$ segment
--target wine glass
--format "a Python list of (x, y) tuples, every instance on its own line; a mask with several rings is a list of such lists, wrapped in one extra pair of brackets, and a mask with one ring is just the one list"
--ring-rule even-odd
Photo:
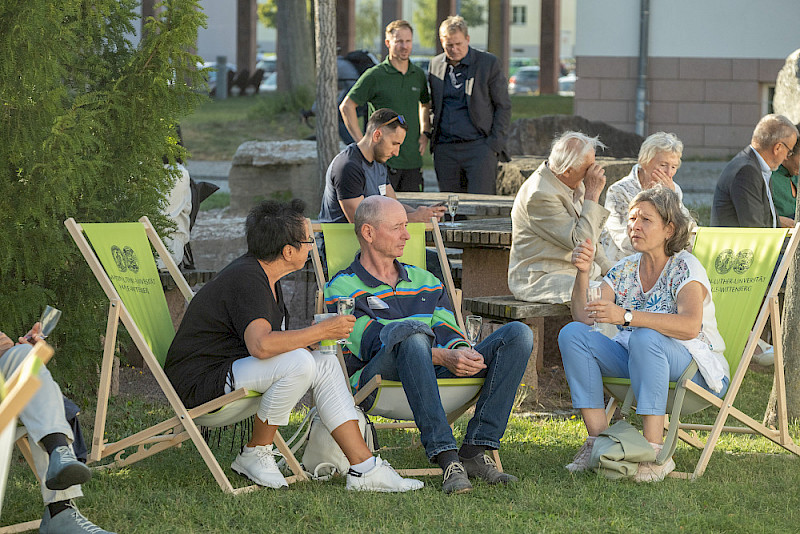
[(482, 317), (475, 315), (468, 315), (466, 318), (465, 329), (466, 327), (466, 334), (471, 347), (475, 347), (479, 339), (482, 325)]
[[(591, 281), (587, 290), (587, 297), (586, 299), (587, 303), (593, 302), (601, 299), (602, 295), (601, 282), (597, 281)], [(595, 332), (599, 332), (601, 331), (596, 320), (593, 323), (591, 330)]]
[[(352, 297), (339, 297), (337, 303), (337, 311), (339, 315), (349, 315), (353, 313), (355, 305), (355, 299)], [(338, 339), (336, 343), (344, 345), (348, 343), (348, 339)]]
[(448, 211), (451, 217), (451, 222), (454, 222), (454, 218), (458, 208), (459, 198), (457, 194), (449, 194), (447, 200), (447, 205)]
[[(62, 313), (60, 310), (48, 305), (45, 308), (38, 322), (40, 323), (40, 332), (37, 337), (42, 340), (46, 339), (54, 329), (60, 318)], [(32, 336), (27, 336), (26, 334), (25, 338), (30, 341), (32, 340)]]

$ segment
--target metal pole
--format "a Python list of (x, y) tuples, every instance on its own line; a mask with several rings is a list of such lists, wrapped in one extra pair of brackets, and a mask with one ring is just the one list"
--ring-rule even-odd
[(228, 94), (227, 79), (227, 69), (226, 65), (227, 61), (227, 56), (217, 56), (216, 71), (216, 88), (215, 95), (217, 100), (221, 100), (226, 99)]
[(648, 58), (649, 18), (649, 0), (641, 0), (640, 11), (640, 38), (639, 51), (638, 74), (638, 80), (636, 92), (636, 107), (635, 118), (636, 122), (635, 129), (636, 133), (644, 137), (646, 134), (646, 106), (647, 102), (646, 97), (647, 68)]

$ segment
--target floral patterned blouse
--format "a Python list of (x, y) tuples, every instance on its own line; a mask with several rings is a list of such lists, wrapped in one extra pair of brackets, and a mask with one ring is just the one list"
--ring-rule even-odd
[[(659, 278), (649, 291), (644, 291), (639, 274), (641, 253), (625, 257), (609, 270), (604, 279), (614, 292), (616, 304), (627, 310), (677, 314), (677, 297), (682, 288), (692, 281), (700, 282), (707, 291), (703, 304), (703, 316), (702, 327), (696, 339), (686, 341), (678, 339), (691, 353), (708, 385), (715, 391), (721, 391), (723, 377), (729, 377), (728, 365), (723, 355), (725, 344), (717, 329), (714, 305), (712, 300), (710, 283), (703, 267), (693, 255), (683, 250), (669, 258)], [(636, 328), (617, 325), (619, 331), (614, 339), (627, 348), (629, 335)]]

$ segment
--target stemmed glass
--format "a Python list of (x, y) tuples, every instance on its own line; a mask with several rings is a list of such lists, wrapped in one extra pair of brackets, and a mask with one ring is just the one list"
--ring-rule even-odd
[(457, 194), (449, 194), (447, 200), (447, 205), (448, 211), (451, 217), (451, 222), (454, 222), (454, 218), (458, 208), (459, 198)]
[(466, 318), (465, 329), (466, 327), (466, 334), (471, 347), (475, 347), (477, 343), (480, 336), (482, 324), (482, 317), (475, 315), (468, 315)]
[[(339, 297), (337, 303), (337, 311), (339, 315), (349, 315), (353, 313), (355, 305), (355, 299), (352, 297)], [(337, 340), (337, 343), (343, 345), (348, 343), (348, 338)]]
[[(48, 305), (45, 308), (38, 322), (40, 323), (40, 333), (38, 334), (38, 338), (43, 340), (47, 338), (54, 329), (60, 318), (62, 313), (60, 310)], [(30, 340), (33, 338), (26, 336), (26, 339)]]
[[(598, 281), (590, 281), (587, 290), (587, 297), (586, 299), (587, 303), (593, 302), (602, 299), (602, 293), (601, 286), (602, 282)], [(591, 330), (595, 332), (599, 332), (601, 331), (596, 320), (593, 323)]]

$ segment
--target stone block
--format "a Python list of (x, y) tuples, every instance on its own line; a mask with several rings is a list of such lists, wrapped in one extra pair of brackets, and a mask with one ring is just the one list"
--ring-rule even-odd
[(579, 78), (576, 80), (575, 91), (576, 99), (596, 100), (600, 98), (600, 80), (591, 78)]
[(679, 74), (679, 58), (650, 58), (648, 61), (648, 78), (652, 80), (658, 80), (662, 79), (673, 80), (678, 78)]
[(786, 60), (774, 59), (759, 59), (759, 64), (758, 81), (765, 83), (775, 83), (778, 74), (784, 65)]
[(704, 92), (705, 82), (697, 80), (658, 80), (652, 82), (650, 90), (650, 101), (676, 101), (681, 102), (692, 101), (699, 102), (704, 100)]
[(753, 103), (759, 101), (759, 86), (757, 82), (739, 81), (708, 81), (705, 85), (705, 100), (708, 102), (724, 102), (737, 104), (740, 103)]
[(731, 108), (730, 104), (724, 103), (678, 103), (678, 122), (686, 124), (712, 124), (723, 125), (730, 124), (731, 120)]
[(730, 80), (732, 76), (732, 60), (720, 58), (681, 58), (679, 62), (679, 79), (706, 80)]
[(751, 139), (754, 125), (750, 126), (717, 126), (712, 125), (704, 127), (704, 141), (702, 144), (708, 147), (743, 147), (747, 146)]
[(737, 126), (749, 126), (753, 129), (761, 117), (761, 105), (757, 103), (751, 104), (739, 104), (731, 106), (731, 124)]
[(650, 132), (663, 131), (674, 133), (684, 144), (684, 146), (695, 146), (703, 144), (704, 136), (703, 126), (699, 125), (689, 125), (677, 123), (657, 123), (650, 121)]
[(734, 80), (749, 80), (751, 81), (757, 79), (759, 70), (759, 59), (754, 59), (741, 58), (732, 60), (732, 74), (731, 78)]
[(317, 164), (316, 141), (288, 141), (270, 142), (248, 141), (239, 146), (233, 159), (229, 177), (229, 184), (231, 192), (230, 213), (236, 215), (246, 214), (254, 205), (265, 199), (288, 200), (299, 197), (307, 203), (307, 214), (318, 214), (322, 195), (321, 179), (318, 175)]
[(647, 109), (648, 121), (651, 123), (673, 123), (678, 122), (678, 103), (672, 102), (651, 102)]
[(600, 99), (608, 101), (609, 100), (635, 100), (636, 86), (636, 79), (599, 79), (600, 91)]
[(773, 105), (775, 112), (784, 115), (796, 124), (800, 121), (800, 48), (791, 54), (786, 60), (777, 77)]
[(630, 71), (630, 59), (623, 57), (583, 56), (578, 59), (576, 72), (578, 77), (601, 78), (630, 78), (636, 76), (636, 70)]

